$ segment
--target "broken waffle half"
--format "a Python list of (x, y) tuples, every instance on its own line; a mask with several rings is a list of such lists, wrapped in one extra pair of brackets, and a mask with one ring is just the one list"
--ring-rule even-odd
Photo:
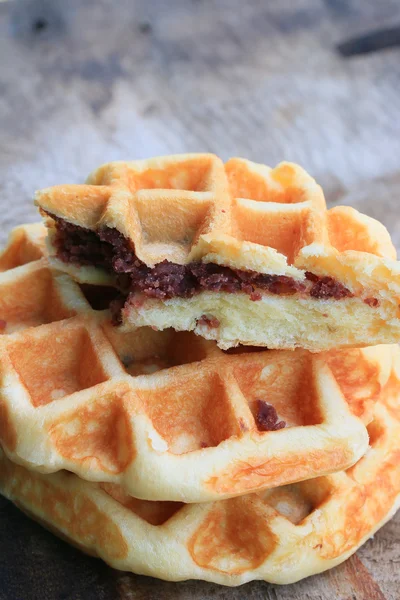
[(290, 583), (335, 566), (347, 558), (394, 514), (400, 503), (400, 453), (398, 442), (400, 434), (399, 367), (398, 362), (373, 410), (373, 417), (368, 427), (371, 447), (355, 466), (343, 472), (236, 498), (201, 504), (185, 504), (177, 502), (151, 502), (130, 497), (120, 486), (108, 483), (89, 483), (68, 472), (44, 475), (14, 464), (0, 451), (0, 492), (29, 515), (87, 552), (100, 557), (115, 568), (170, 580), (201, 579), (232, 586), (259, 579), (281, 584)]
[(125, 333), (111, 324), (108, 310), (96, 310), (90, 303), (93, 289), (77, 285), (67, 274), (61, 274), (50, 267), (41, 240), (33, 245), (31, 229), (18, 228), (0, 262), (5, 270), (0, 275), (0, 316), (3, 334), (0, 338), (0, 442), (11, 461), (45, 473), (68, 469), (84, 479), (120, 484), (126, 493), (145, 499), (196, 502), (229, 497), (327, 474), (350, 467), (368, 448), (367, 424), (371, 421), (373, 408), (386, 384), (399, 351), (396, 345), (332, 351), (318, 355), (299, 349), (294, 352), (242, 348), (224, 353), (215, 344), (189, 332), (155, 331), (148, 327)]
[(387, 230), (378, 222), (349, 207), (336, 207), (327, 211), (322, 190), (310, 176), (296, 164), (282, 163), (274, 169), (242, 159), (231, 159), (225, 164), (212, 154), (190, 154), (155, 158), (147, 160), (106, 164), (90, 175), (85, 185), (60, 185), (37, 192), (35, 201), (45, 216), (50, 231), (49, 244), (56, 268), (69, 274), (79, 282), (115, 286), (121, 294), (111, 304), (115, 319), (127, 330), (141, 326), (193, 331), (227, 349), (241, 344), (279, 349), (302, 348), (317, 352), (332, 349), (397, 342), (400, 338), (400, 267)]

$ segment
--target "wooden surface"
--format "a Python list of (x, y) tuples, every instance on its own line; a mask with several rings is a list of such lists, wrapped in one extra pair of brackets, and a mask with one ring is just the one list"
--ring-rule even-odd
[[(273, 165), (283, 159), (295, 160), (307, 168), (324, 187), (329, 204), (348, 203), (384, 221), (400, 248), (400, 48), (394, 43), (390, 49), (380, 50), (376, 40), (389, 39), (384, 30), (400, 24), (399, 0), (246, 0), (118, 0), (46, 0), (0, 2), (0, 187), (1, 219), (0, 242), (4, 242), (11, 225), (38, 219), (30, 200), (34, 189), (61, 182), (79, 182), (101, 162), (185, 151), (213, 151), (225, 158), (236, 154)], [(397, 600), (400, 595), (400, 517), (395, 518), (358, 552), (357, 556), (333, 571), (285, 588), (258, 582), (234, 590), (197, 582), (174, 584), (118, 573), (62, 543), (30, 521), (4, 500), (0, 500), (0, 600), (119, 599), (270, 600)], [(372, 53), (351, 55), (372, 48)]]

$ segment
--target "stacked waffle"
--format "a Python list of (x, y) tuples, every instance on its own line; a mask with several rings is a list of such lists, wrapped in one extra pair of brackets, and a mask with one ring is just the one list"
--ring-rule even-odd
[(224, 164), (213, 155), (189, 155), (104, 165), (89, 177), (87, 185), (59, 186), (38, 192), (36, 199), (46, 223), (15, 228), (0, 261), (0, 491), (24, 511), (87, 552), (97, 555), (116, 568), (173, 580), (196, 578), (234, 586), (253, 579), (287, 584), (334, 566), (347, 558), (393, 514), (400, 503), (400, 471), (397, 441), (400, 431), (400, 351), (394, 342), (400, 338), (400, 269), (387, 231), (379, 223), (344, 206), (327, 211), (321, 189), (302, 169), (286, 162), (273, 169), (236, 158)]

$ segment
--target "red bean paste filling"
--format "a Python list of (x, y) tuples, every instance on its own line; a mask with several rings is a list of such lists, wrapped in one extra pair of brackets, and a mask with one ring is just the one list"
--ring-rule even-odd
[(343, 284), (330, 277), (322, 277), (306, 272), (306, 281), (302, 282), (284, 275), (262, 274), (252, 271), (246, 271), (209, 263), (194, 262), (184, 265), (176, 264), (165, 260), (151, 268), (138, 258), (128, 240), (115, 228), (103, 228), (96, 232), (67, 222), (50, 214), (56, 223), (57, 232), (54, 240), (58, 258), (67, 263), (100, 267), (117, 274), (117, 284), (122, 295), (109, 303), (115, 319), (120, 320), (120, 312), (125, 303), (133, 300), (133, 296), (139, 292), (148, 297), (164, 300), (176, 297), (189, 298), (202, 291), (218, 291), (230, 293), (242, 292), (246, 294), (254, 301), (261, 300), (263, 290), (273, 294), (291, 295), (299, 292), (320, 299), (330, 298), (339, 299), (349, 297), (353, 295)]
[(286, 425), (285, 421), (280, 421), (276, 411), (275, 407), (261, 400), (256, 400), (255, 403), (256, 412), (255, 413), (255, 419), (257, 427), (260, 431), (273, 431), (281, 429), (285, 427)]

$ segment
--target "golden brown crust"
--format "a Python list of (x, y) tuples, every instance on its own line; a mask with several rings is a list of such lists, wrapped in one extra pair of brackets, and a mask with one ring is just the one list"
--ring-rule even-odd
[(260, 272), (275, 273), (274, 254), (263, 253), (263, 248), (278, 251), (281, 265), (295, 263), (300, 250), (312, 244), (320, 244), (340, 252), (355, 251), (374, 254), (381, 257), (395, 258), (395, 251), (388, 233), (382, 225), (349, 207), (337, 207), (327, 212), (322, 189), (299, 165), (282, 162), (275, 169), (243, 159), (233, 157), (225, 165), (213, 154), (189, 154), (160, 157), (144, 160), (105, 164), (90, 175), (85, 185), (61, 185), (37, 191), (35, 199), (41, 210), (80, 226), (95, 230), (102, 227), (114, 227), (130, 240), (138, 257), (150, 266), (167, 259), (172, 262), (185, 263), (204, 257), (218, 247), (218, 241), (226, 236), (227, 243), (219, 264), (228, 259), (240, 265), (240, 253), (247, 248), (242, 243), (249, 242), (255, 260), (260, 264)]
[[(332, 351), (315, 356), (303, 350), (222, 352), (213, 344), (191, 334), (141, 329), (126, 333), (111, 327), (108, 313), (92, 310), (78, 286), (66, 275), (56, 274), (49, 265), (42, 242), (36, 243), (22, 226), (13, 237), (4, 257), (0, 256), (0, 307), (3, 332), (0, 341), (0, 492), (37, 521), (86, 552), (101, 557), (113, 567), (172, 580), (197, 578), (234, 586), (255, 579), (287, 584), (331, 567), (344, 560), (394, 513), (400, 502), (400, 351), (396, 345)], [(140, 492), (144, 497), (199, 500), (232, 496), (254, 490), (258, 493), (202, 504), (142, 500), (128, 494)], [(61, 469), (73, 470), (83, 477), (67, 472), (40, 474)], [(262, 409), (266, 399), (272, 411)]]
[[(0, 428), (0, 439), (8, 456), (14, 461), (44, 472), (68, 469), (85, 479), (120, 484), (130, 495), (151, 499), (193, 502), (228, 497), (325, 474), (348, 467), (361, 457), (368, 443), (365, 426), (371, 419), (372, 410), (389, 375), (391, 362), (398, 353), (397, 346), (386, 346), (316, 355), (300, 350), (293, 352), (243, 350), (239, 353), (224, 353), (214, 344), (190, 333), (158, 332), (148, 328), (126, 333), (112, 326), (107, 312), (92, 310), (79, 288), (68, 276), (54, 273), (45, 256), (41, 259), (0, 274), (0, 318), (5, 318), (6, 326), (0, 341), (0, 405), (5, 417)], [(265, 404), (272, 412), (268, 420), (259, 413)]]
[(257, 578), (276, 583), (290, 583), (335, 566), (347, 558), (393, 515), (400, 503), (400, 451), (398, 447), (400, 428), (399, 391), (400, 383), (397, 374), (399, 363), (398, 359), (373, 411), (373, 420), (369, 426), (371, 447), (356, 465), (346, 471), (237, 498), (208, 503), (186, 505), (181, 503), (150, 502), (129, 497), (118, 485), (89, 483), (67, 473), (42, 475), (14, 464), (0, 450), (0, 492), (34, 518), (87, 552), (98, 555), (115, 568), (172, 580), (195, 578), (235, 586)]
[[(349, 295), (338, 300), (321, 297), (305, 297), (299, 292), (293, 296), (277, 295), (263, 290), (258, 301), (253, 301), (243, 293), (213, 292), (202, 291), (193, 298), (173, 298), (166, 300), (135, 296), (134, 301), (126, 304), (121, 316), (126, 329), (147, 325), (162, 329), (193, 330), (207, 339), (214, 339), (225, 349), (241, 344), (281, 349), (300, 347), (317, 352), (333, 348), (397, 342), (400, 337), (400, 269), (390, 237), (383, 225), (349, 207), (336, 207), (327, 211), (322, 190), (304, 170), (292, 163), (281, 163), (274, 169), (235, 157), (225, 164), (212, 154), (187, 154), (103, 165), (90, 176), (86, 185), (62, 185), (36, 192), (36, 202), (43, 212), (90, 229), (115, 228), (127, 238), (139, 259), (150, 267), (165, 260), (181, 265), (197, 261), (258, 273), (289, 277), (298, 284), (304, 282), (307, 271), (321, 278), (328, 277)], [(66, 263), (54, 257), (54, 265), (83, 283), (115, 283), (114, 275), (98, 268)], [(210, 316), (218, 326), (208, 327), (203, 325), (202, 315)], [(54, 236), (54, 222), (49, 218), (50, 244)]]

